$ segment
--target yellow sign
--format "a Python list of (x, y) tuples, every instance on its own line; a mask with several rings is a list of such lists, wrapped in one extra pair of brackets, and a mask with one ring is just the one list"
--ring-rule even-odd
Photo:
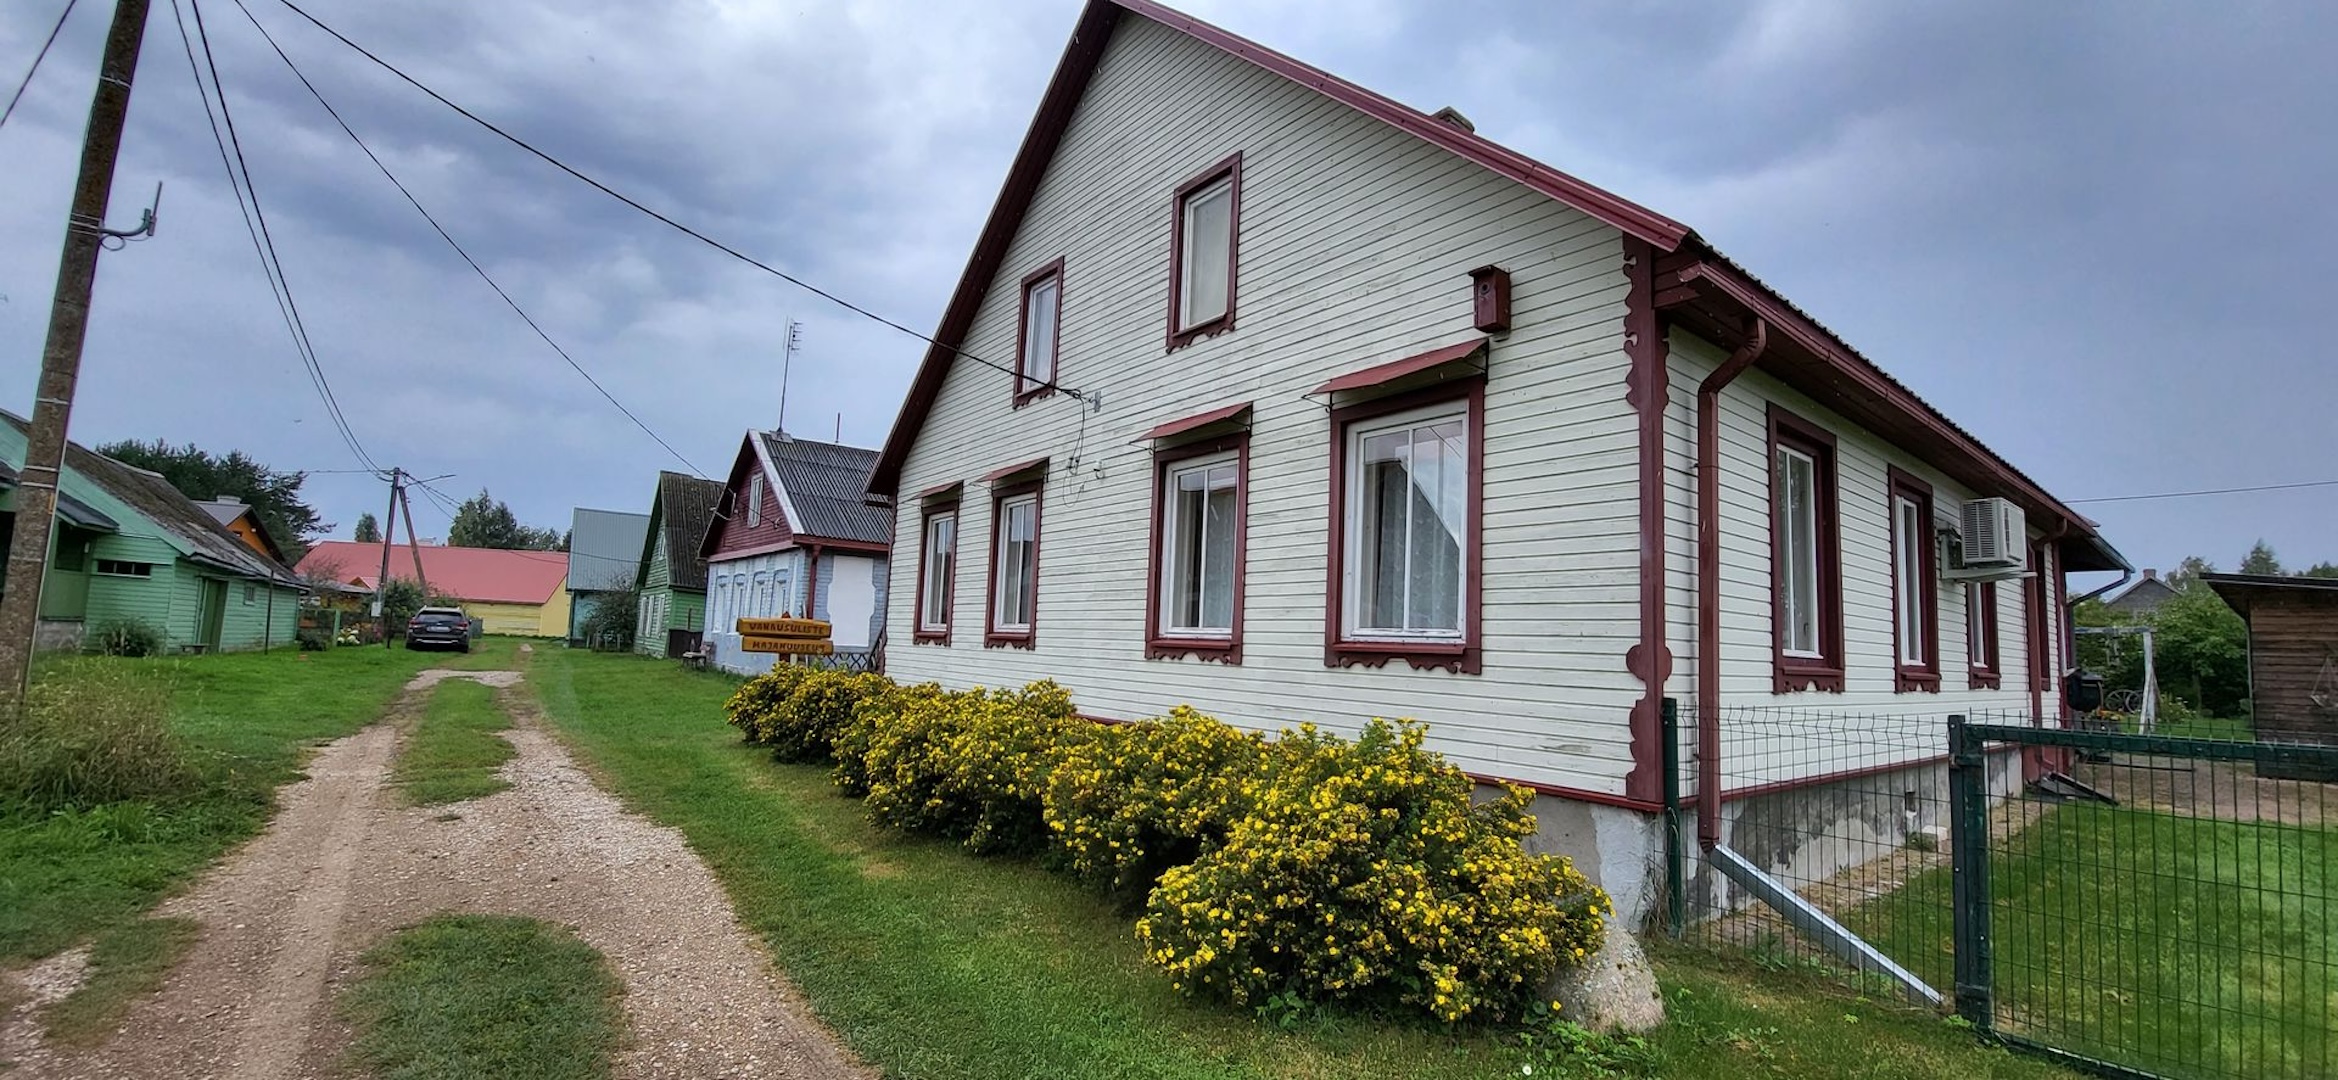
[(740, 648), (743, 652), (786, 655), (810, 655), (819, 656), (832, 655), (834, 651), (832, 643), (827, 640), (757, 636), (742, 636)]
[(814, 639), (828, 639), (831, 635), (831, 624), (827, 621), (803, 618), (776, 617), (772, 618), (740, 618), (736, 620), (735, 631), (742, 635), (781, 638)]

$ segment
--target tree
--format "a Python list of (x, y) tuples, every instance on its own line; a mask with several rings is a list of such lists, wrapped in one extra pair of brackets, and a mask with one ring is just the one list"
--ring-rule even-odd
[(2302, 576), (2318, 578), (2338, 578), (2338, 563), (2320, 562), (2302, 572)]
[(359, 543), (379, 543), (382, 539), (376, 517), (369, 512), (361, 512), (355, 527), (353, 539)]
[(482, 488), (478, 494), (460, 505), (453, 517), (448, 534), (448, 543), (453, 546), (529, 550), (563, 550), (567, 544), (564, 535), (557, 530), (521, 525), (507, 504), (493, 499), (487, 489)]
[(312, 538), (329, 532), (332, 526), (299, 496), (308, 474), (297, 471), (276, 471), (236, 450), (218, 457), (191, 444), (176, 447), (160, 439), (150, 443), (124, 440), (100, 446), (96, 452), (129, 465), (159, 473), (186, 497), (203, 502), (230, 495), (249, 505), (262, 526), (284, 550), (288, 560), (297, 563)]
[(2188, 589), (2202, 574), (2217, 572), (2214, 564), (2198, 556), (2187, 556), (2163, 579), (2170, 588), (2180, 592)]
[(413, 580), (392, 577), (381, 590), (382, 615), (386, 618), (391, 637), (402, 636), (406, 625), (426, 602), (421, 586)]
[(2244, 574), (2274, 576), (2283, 575), (2283, 570), (2271, 547), (2264, 540), (2259, 539), (2239, 566), (2238, 572)]
[(2185, 700), (2212, 716), (2237, 716), (2243, 711), (2249, 692), (2247, 624), (2211, 588), (2186, 589), (2159, 606), (2149, 617), (2155, 631), (2155, 658), (2163, 692)]
[[(590, 648), (602, 651), (624, 651), (630, 649), (637, 635), (640, 595), (628, 578), (619, 587), (597, 594), (590, 599), (591, 606), (579, 624), (579, 633)], [(578, 602), (587, 602), (581, 597)]]

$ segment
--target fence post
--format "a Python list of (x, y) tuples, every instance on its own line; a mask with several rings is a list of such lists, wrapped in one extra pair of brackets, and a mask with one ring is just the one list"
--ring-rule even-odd
[(1666, 918), (1668, 935), (1677, 940), (1684, 934), (1686, 901), (1685, 855), (1681, 825), (1681, 783), (1679, 749), (1679, 711), (1677, 698), (1663, 697), (1660, 707), (1663, 763), (1662, 790), (1667, 870)]
[(1970, 733), (1964, 715), (1951, 715), (1948, 720), (1955, 1003), (1958, 1014), (1985, 1032), (1993, 1027), (1993, 964), (1990, 920), (1991, 893), (1988, 872), (1988, 779), (1983, 740)]

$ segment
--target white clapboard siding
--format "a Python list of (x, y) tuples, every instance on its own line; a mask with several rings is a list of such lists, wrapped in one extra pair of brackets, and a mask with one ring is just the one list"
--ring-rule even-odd
[[(1623, 661), (1638, 632), (1634, 416), (1624, 401), (1622, 245), (1616, 230), (1508, 180), (1183, 36), (1125, 15), (964, 344), (974, 354), (1012, 365), (1022, 276), (1064, 258), (1060, 383), (1104, 396), (1100, 411), (1059, 395), (1013, 410), (1008, 375), (962, 360), (952, 371), (904, 463), (896, 537), (921, 536), (916, 492), (953, 481), (966, 483), (952, 642), (947, 648), (893, 635), (886, 660), (894, 677), (963, 686), (1058, 679), (1085, 713), (1112, 718), (1150, 717), (1185, 702), (1237, 723), (1270, 728), (1309, 720), (1345, 732), (1378, 715), (1428, 721), (1434, 744), (1469, 770), (1619, 795), (1631, 758), (1626, 717), (1638, 690)], [(1488, 389), (1484, 507), (1484, 674), (1472, 676), (1389, 667), (1330, 669), (1323, 664), (1329, 426), (1323, 405), (1302, 395), (1332, 376), (1473, 338), (1468, 271), (1490, 262), (1514, 274), (1513, 331), (1494, 344)], [(1145, 583), (1153, 471), (1141, 433), (1161, 421), (1253, 401), (1243, 664), (1145, 659)], [(1173, 353), (1164, 348), (1173, 188), (1236, 151), (1243, 153), (1236, 329)], [(1035, 650), (983, 648), (990, 504), (983, 474), (1046, 455)], [(891, 590), (890, 625), (912, 625), (914, 588)]]
[[(1775, 723), (1798, 713), (1841, 717), (1923, 715), (1941, 719), (1941, 735), (1894, 751), (1910, 760), (1945, 752), (1945, 718), (1950, 714), (2030, 714), (2031, 698), (2024, 580), (2000, 582), (1997, 588), (2000, 689), (1969, 689), (1964, 584), (1941, 580), (1936, 637), (1942, 675), (1939, 693), (1895, 693), (1893, 619), (1887, 470), (1894, 465), (1933, 486), (1936, 525), (1953, 525), (1960, 505), (1977, 494), (1757, 370), (1739, 377), (1720, 395), (1721, 523), (1721, 702), (1726, 723), (1753, 710), (1746, 723)], [(1773, 693), (1773, 611), (1767, 410), (1772, 401), (1836, 435), (1846, 679), (1844, 692)], [(1668, 631), (1675, 662), (1668, 691), (1688, 705), (1694, 701), (1698, 658), (1695, 446), (1698, 386), (1728, 352), (1684, 330), (1671, 333), (1667, 429)], [(1843, 747), (1816, 740), (1781, 740), (1758, 761), (1726, 766), (1731, 777), (1756, 773), (1771, 779), (1811, 775), (1845, 765)], [(2050, 621), (2046, 664), (2056, 663), (2060, 627)], [(1855, 764), (1878, 764), (1871, 752)]]

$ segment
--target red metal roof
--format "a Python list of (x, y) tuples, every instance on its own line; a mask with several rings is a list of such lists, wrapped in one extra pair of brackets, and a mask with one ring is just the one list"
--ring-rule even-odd
[(1312, 393), (1321, 394), (1374, 387), (1414, 374), (1466, 359), (1478, 353), (1487, 346), (1488, 340), (1483, 337), (1352, 372), (1334, 378), (1317, 387)]
[(1167, 438), (1195, 430), (1208, 425), (1231, 419), (1251, 408), (1251, 402), (1245, 401), (1195, 415), (1165, 422), (1153, 428), (1140, 437), (1140, 441)]
[(1042, 468), (1047, 464), (1048, 458), (1043, 457), (1001, 467), (981, 477), (980, 481), (986, 483), (993, 482)]
[[(418, 548), (429, 591), (467, 601), (487, 603), (536, 604), (548, 602), (561, 589), (567, 577), (567, 556), (564, 552), (511, 550), (422, 545)], [(377, 587), (383, 546), (349, 541), (323, 541), (310, 548), (296, 569), (301, 575), (360, 585), (369, 590)], [(391, 577), (412, 579), (415, 555), (403, 543), (391, 547)]]

